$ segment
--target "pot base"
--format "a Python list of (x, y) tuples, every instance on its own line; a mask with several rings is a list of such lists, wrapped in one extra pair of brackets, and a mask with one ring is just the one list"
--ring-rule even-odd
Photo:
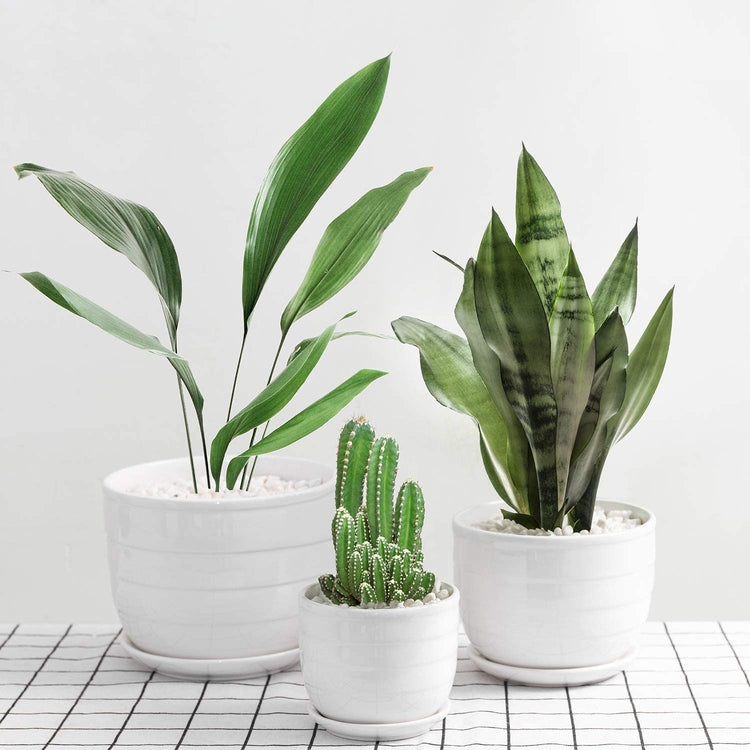
[(384, 724), (372, 723), (373, 724), (337, 721), (324, 716), (317, 711), (312, 704), (309, 705), (308, 712), (315, 722), (331, 733), (341, 738), (364, 741), (394, 741), (417, 737), (427, 732), (447, 715), (450, 708), (450, 701), (446, 701), (439, 711), (428, 717), (411, 721)]
[(121, 640), (122, 647), (130, 657), (161, 674), (178, 679), (196, 681), (227, 681), (262, 676), (281, 671), (297, 663), (299, 659), (299, 649), (295, 648), (287, 651), (250, 657), (215, 659), (194, 659), (164, 656), (144, 651), (136, 646), (124, 635)]
[(502, 680), (529, 686), (540, 687), (569, 687), (590, 684), (603, 681), (614, 676), (631, 664), (637, 653), (637, 648), (633, 648), (621, 657), (606, 664), (573, 668), (533, 668), (501, 664), (490, 660), (483, 656), (473, 645), (469, 643), (468, 654), (473, 664), (483, 671)]

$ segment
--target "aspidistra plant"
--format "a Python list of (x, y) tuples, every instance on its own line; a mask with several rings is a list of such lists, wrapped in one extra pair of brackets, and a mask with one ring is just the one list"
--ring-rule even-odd
[(481, 458), (494, 489), (511, 509), (502, 513), (527, 527), (549, 529), (561, 526), (567, 517), (577, 530), (590, 529), (602, 470), (611, 447), (635, 426), (651, 401), (665, 366), (671, 334), (673, 289), (667, 293), (632, 352), (624, 329), (634, 311), (637, 289), (638, 232), (636, 223), (590, 297), (563, 224), (558, 196), (534, 159), (524, 147), (518, 163), (516, 202), (516, 237), (513, 243), (494, 209), (476, 257), (463, 266), (463, 286), (454, 312), (464, 337), (411, 317), (402, 317), (391, 324), (400, 341), (418, 347), (423, 378), (431, 394), (443, 405), (473, 418), (479, 429)]
[[(224, 477), (229, 488), (234, 488), (240, 475), (248, 488), (252, 472), (246, 472), (249, 458), (284, 448), (321, 427), (384, 372), (363, 368), (268, 434), (256, 441), (257, 429), (267, 424), (288, 404), (306, 380), (336, 334), (335, 324), (297, 348), (283, 370), (274, 378), (279, 356), (291, 328), (299, 319), (331, 299), (359, 273), (374, 253), (386, 228), (394, 220), (412, 192), (427, 177), (430, 167), (407, 172), (387, 184), (369, 191), (329, 224), (314, 252), (307, 273), (282, 314), (280, 342), (264, 389), (232, 418), (232, 406), (252, 316), (267, 280), (284, 249), (316, 204), (360, 146), (380, 109), (391, 63), (387, 57), (370, 64), (339, 85), (301, 127), (285, 143), (273, 161), (255, 199), (246, 240), (242, 280), (243, 338), (230, 396), (227, 421), (207, 448), (203, 416), (203, 397), (187, 361), (178, 352), (178, 327), (182, 294), (182, 282), (177, 253), (163, 225), (149, 209), (99, 189), (70, 172), (61, 172), (28, 163), (15, 167), (19, 177), (35, 175), (55, 200), (75, 219), (107, 245), (127, 258), (146, 275), (158, 293), (169, 339), (168, 346), (39, 271), (19, 274), (55, 303), (132, 346), (164, 356), (176, 371), (194, 489), (199, 490), (184, 392), (188, 395), (196, 414), (207, 486), (219, 488)], [(252, 431), (249, 448), (224, 466), (230, 442)]]

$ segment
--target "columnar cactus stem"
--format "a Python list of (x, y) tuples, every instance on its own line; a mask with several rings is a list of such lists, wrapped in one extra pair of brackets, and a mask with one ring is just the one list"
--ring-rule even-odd
[(391, 437), (383, 437), (376, 439), (372, 446), (367, 471), (367, 514), (370, 527), (370, 540), (375, 545), (379, 536), (390, 541), (392, 536), (393, 501), (399, 452), (397, 442)]
[(403, 484), (399, 492), (395, 508), (394, 531), (394, 536), (400, 548), (418, 551), (421, 540), (421, 531), (424, 520), (424, 499), (420, 486), (415, 482), (410, 480)]
[(368, 459), (375, 437), (374, 429), (362, 416), (347, 423), (341, 433), (339, 441), (337, 458), (336, 508), (344, 506), (353, 517), (360, 506), (363, 490)]

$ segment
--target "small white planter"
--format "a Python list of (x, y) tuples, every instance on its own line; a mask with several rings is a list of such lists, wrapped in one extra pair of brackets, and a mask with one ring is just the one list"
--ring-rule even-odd
[[(216, 500), (212, 499), (165, 499), (130, 495), (132, 487), (189, 475), (187, 459), (154, 462), (117, 471), (104, 479), (105, 517), (112, 591), (125, 636), (137, 650), (172, 659), (165, 662), (164, 670), (181, 676), (232, 677), (256, 672), (260, 663), (268, 670), (268, 654), (287, 654), (276, 667), (296, 661), (298, 643), (297, 596), (301, 585), (314, 579), (314, 571), (332, 567), (329, 518), (334, 499), (334, 476), (329, 468), (312, 462), (280, 457), (260, 457), (256, 474), (275, 474), (287, 479), (321, 480), (319, 486), (269, 497)], [(190, 663), (202, 665), (193, 670)]]
[[(442, 717), (454, 679), (457, 661), (459, 594), (453, 587), (442, 584), (452, 594), (444, 600), (424, 606), (393, 609), (369, 609), (333, 606), (311, 601), (321, 591), (315, 583), (300, 593), (300, 642), (303, 679), (314, 708), (325, 719), (332, 720), (334, 733), (359, 739), (393, 739), (414, 736), (430, 729), (422, 720)], [(378, 733), (378, 726), (399, 725), (390, 734)], [(370, 729), (357, 733), (355, 725), (370, 725)], [(354, 725), (343, 730), (339, 725)]]
[(624, 503), (602, 502), (598, 506), (610, 509), (627, 509), (643, 520), (640, 526), (620, 532), (597, 535), (545, 536), (516, 535), (482, 530), (474, 525), (498, 515), (498, 503), (478, 506), (458, 514), (453, 520), (455, 578), (462, 592), (461, 613), (466, 632), (477, 653), (476, 663), (497, 675), (534, 684), (575, 684), (604, 679), (622, 669), (623, 660), (634, 657), (640, 629), (647, 618), (654, 581), (655, 541), (655, 519), (648, 511)]

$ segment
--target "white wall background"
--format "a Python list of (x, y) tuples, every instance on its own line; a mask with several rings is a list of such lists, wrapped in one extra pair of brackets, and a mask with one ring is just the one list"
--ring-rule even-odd
[[(460, 277), (430, 253), (435, 248), (463, 260), (475, 252), (492, 204), (513, 225), (515, 165), (522, 138), (556, 186), (579, 261), (593, 287), (638, 215), (641, 240), (640, 297), (630, 336), (638, 336), (667, 288), (676, 283), (674, 340), (663, 383), (642, 423), (611, 455), (601, 494), (647, 505), (659, 518), (658, 578), (652, 615), (661, 618), (750, 618), (745, 578), (750, 560), (750, 502), (746, 479), (749, 438), (747, 296), (750, 291), (750, 4), (739, 2), (390, 2), (260, 2), (0, 0), (0, 268), (45, 271), (149, 331), (163, 335), (155, 295), (137, 271), (72, 221), (32, 179), (18, 184), (10, 167), (23, 160), (76, 171), (90, 181), (155, 209), (178, 247), (185, 285), (181, 343), (208, 398), (208, 424), (215, 430), (224, 411), (241, 329), (240, 284), (244, 236), (253, 196), (276, 149), (336, 84), (367, 62), (393, 50), (391, 77), (382, 112), (362, 148), (298, 233), (275, 270), (254, 323), (239, 399), (243, 401), (263, 379), (278, 333), (278, 318), (327, 222), (363, 192), (407, 169), (433, 163), (437, 168), (408, 204), (365, 272), (336, 301), (306, 318), (292, 338), (309, 335), (348, 310), (359, 309), (355, 327), (388, 332), (391, 318), (411, 313), (450, 328)], [(182, 453), (183, 439), (173, 377), (165, 361), (122, 345), (44, 300), (21, 280), (3, 275), (0, 281), (0, 620), (111, 621), (115, 616), (109, 597), (100, 502), (99, 479), (114, 468)], [(391, 342), (337, 341), (305, 389), (309, 401), (361, 365), (390, 370), (352, 407), (401, 440), (403, 473), (420, 478), (428, 497), (427, 554), (440, 576), (451, 576), (451, 515), (493, 495), (479, 460), (473, 424), (435, 404), (419, 379), (416, 351)], [(293, 453), (331, 461), (340, 419), (292, 449)]]

